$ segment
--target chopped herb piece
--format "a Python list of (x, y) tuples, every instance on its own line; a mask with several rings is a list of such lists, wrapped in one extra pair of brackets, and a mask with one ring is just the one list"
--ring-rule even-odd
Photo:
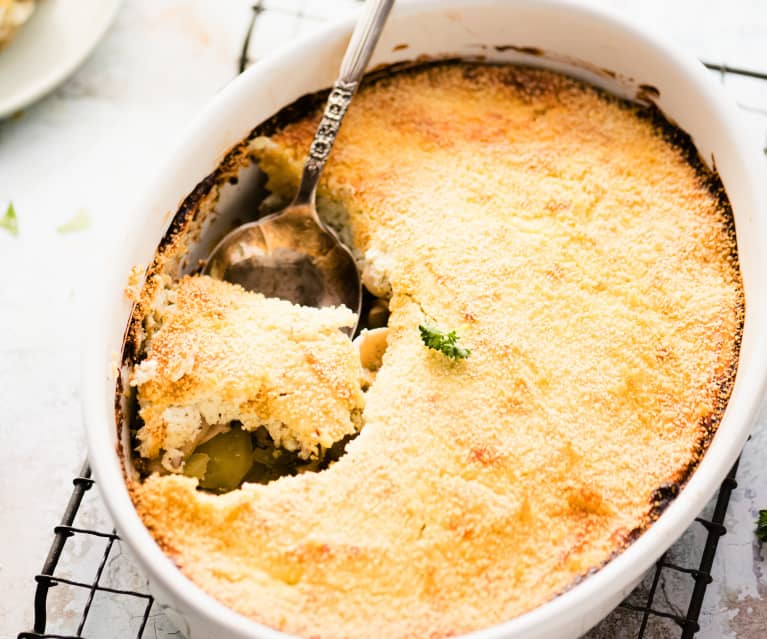
[(763, 542), (767, 542), (767, 510), (759, 510), (759, 516), (757, 522), (757, 527), (755, 532), (758, 539)]
[(418, 326), (423, 344), (428, 348), (442, 352), (446, 356), (455, 360), (468, 358), (471, 353), (470, 349), (461, 347), (456, 344), (459, 339), (455, 331), (445, 332), (434, 326), (427, 324)]
[(91, 221), (86, 209), (80, 209), (69, 221), (57, 227), (57, 231), (60, 233), (68, 233), (86, 230), (90, 225)]
[(4, 216), (0, 220), (0, 228), (4, 229), (15, 236), (19, 235), (18, 219), (16, 213), (13, 203), (9, 203)]

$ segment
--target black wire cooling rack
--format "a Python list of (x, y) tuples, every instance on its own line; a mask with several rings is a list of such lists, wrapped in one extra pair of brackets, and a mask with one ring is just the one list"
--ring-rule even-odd
[[(41, 572), (35, 576), (34, 618), (32, 631), (18, 634), (18, 639), (114, 639), (139, 639), (181, 637), (173, 628), (151, 595), (144, 579), (137, 588), (134, 581), (123, 585), (114, 566), (118, 563), (131, 561), (115, 531), (74, 525), (84, 499), (95, 485), (87, 461), (73, 481), (74, 487), (60, 524), (53, 529), (54, 539)], [(694, 553), (677, 552), (678, 545), (672, 546), (646, 575), (638, 587), (602, 622), (585, 636), (589, 639), (636, 639), (665, 638), (693, 639), (699, 629), (699, 619), (706, 589), (713, 579), (711, 572), (719, 541), (726, 532), (724, 522), (731, 494), (736, 487), (737, 462), (722, 484), (714, 501), (685, 534), (687, 547), (693, 541)], [(326, 16), (305, 10), (308, 4), (270, 2), (259, 0), (252, 7), (253, 11), (247, 27), (238, 66), (240, 72), (254, 61), (253, 40), (260, 17), (270, 13), (296, 21), (322, 21)], [(703, 63), (726, 83), (742, 78), (763, 82), (767, 81), (767, 73), (708, 62)], [(81, 562), (85, 576), (75, 579), (70, 573), (60, 574), (60, 560), (65, 557), (77, 562), (81, 547), (94, 543), (99, 547), (98, 559)], [(106, 636), (93, 620), (108, 617), (103, 610), (120, 607), (126, 622), (119, 635), (111, 626)], [(683, 603), (671, 601), (664, 585), (669, 582), (676, 583), (685, 594)], [(767, 117), (767, 108), (747, 101), (739, 103), (744, 111)], [(64, 610), (70, 622), (62, 630), (55, 616)], [(52, 603), (51, 593), (63, 589), (69, 591)], [(764, 151), (767, 156), (767, 136)]]
[[(134, 634), (117, 637), (110, 634), (110, 639), (147, 639), (158, 636), (158, 625), (164, 629), (166, 638), (175, 635), (146, 588), (137, 590), (117, 587), (107, 577), (110, 565), (123, 557), (119, 537), (114, 530), (106, 531), (73, 526), (85, 494), (95, 485), (87, 462), (73, 482), (74, 488), (60, 524), (54, 528), (54, 540), (41, 572), (35, 576), (34, 623), (32, 631), (19, 633), (18, 639), (99, 639), (86, 631), (97, 597), (110, 597), (112, 605), (133, 608), (132, 626)], [(588, 635), (615, 637), (614, 627), (617, 623), (622, 629), (619, 637), (642, 639), (649, 636), (648, 629), (659, 622), (669, 622), (672, 628), (665, 627), (663, 637), (677, 636), (681, 639), (692, 639), (699, 629), (698, 620), (707, 586), (712, 582), (711, 569), (720, 538), (726, 534), (724, 520), (732, 491), (736, 488), (737, 462), (720, 487), (711, 517), (697, 517), (694, 526), (700, 527), (706, 535), (699, 561), (694, 565), (681, 565), (672, 559), (673, 549), (661, 558), (636, 590), (603, 622)], [(94, 568), (91, 579), (74, 579), (57, 575), (57, 568), (64, 553), (81, 538), (95, 538), (103, 543), (104, 549), (99, 562)], [(49, 594), (53, 588), (70, 588), (72, 600), (78, 602), (79, 614), (75, 628), (68, 634), (48, 631)], [(659, 597), (661, 580), (668, 579), (668, 572), (689, 579), (691, 592), (686, 610), (680, 611)], [(678, 634), (670, 634), (675, 626)]]

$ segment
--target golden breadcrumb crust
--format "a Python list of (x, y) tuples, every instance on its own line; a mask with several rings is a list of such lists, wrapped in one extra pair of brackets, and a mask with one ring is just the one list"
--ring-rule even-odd
[[(654, 518), (659, 501), (694, 468), (729, 396), (743, 314), (742, 290), (726, 201), (708, 186), (706, 174), (641, 111), (560, 74), (517, 67), (456, 64), (397, 74), (363, 88), (352, 105), (319, 189), (324, 202), (347, 209), (357, 252), (385, 255), (392, 292), (387, 352), (366, 400), (363, 431), (331, 468), (215, 496), (197, 492), (192, 478), (155, 476), (131, 487), (138, 511), (157, 540), (193, 582), (237, 611), (270, 626), (306, 637), (435, 638), (460, 634), (502, 622), (542, 604), (618, 553)], [(293, 189), (319, 115), (315, 113), (254, 144), (273, 191), (287, 194)], [(472, 356), (457, 363), (423, 347), (416, 326), (425, 320), (457, 332)]]
[(319, 309), (303, 307), (243, 290), (240, 286), (202, 276), (184, 278), (165, 293), (164, 303), (158, 306), (154, 317), (159, 327), (148, 337), (146, 357), (135, 369), (131, 383), (138, 386), (139, 413), (144, 424), (138, 432), (141, 456), (155, 459), (161, 451), (191, 453), (187, 446), (210, 425), (240, 421), (247, 431), (265, 425), (277, 443), (306, 457), (358, 430), (353, 417), (362, 410), (364, 399), (360, 387), (361, 369), (358, 352), (340, 328), (355, 326), (355, 313), (344, 307)]

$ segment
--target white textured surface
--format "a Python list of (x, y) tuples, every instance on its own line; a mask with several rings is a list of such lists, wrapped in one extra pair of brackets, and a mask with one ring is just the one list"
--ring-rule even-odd
[[(83, 301), (104, 267), (99, 246), (124, 223), (115, 217), (113, 203), (132, 198), (157, 168), (190, 119), (212, 95), (235, 75), (242, 40), (250, 13), (251, 0), (126, 0), (114, 26), (83, 67), (55, 93), (16, 117), (0, 123), (0, 216), (11, 199), (20, 217), (20, 236), (15, 238), (0, 229), (0, 513), (0, 639), (13, 637), (32, 626), (33, 575), (40, 569), (84, 453), (78, 407), (80, 324), (88, 309)], [(700, 639), (757, 639), (767, 636), (767, 547), (759, 548), (753, 534), (756, 510), (767, 505), (767, 414), (745, 449), (727, 520), (729, 534), (722, 540), (702, 613)], [(714, 1), (602, 0), (596, 4), (614, 7), (671, 35), (697, 55), (710, 61), (767, 70), (767, 5), (761, 0)], [(97, 596), (84, 634), (91, 638), (127, 639), (134, 635), (142, 608)], [(744, 107), (743, 115), (761, 141), (767, 140), (767, 82), (729, 77), (726, 84)], [(292, 16), (275, 11), (262, 15), (253, 34), (250, 56), (263, 56), (281, 40), (313, 27), (311, 17), (298, 25)], [(60, 575), (90, 581), (105, 547), (100, 540), (77, 540), (63, 557)], [(83, 603), (74, 590), (61, 585), (52, 591), (49, 608), (50, 631), (73, 632)], [(348, 10), (352, 0), (266, 0), (266, 7), (305, 8), (307, 14), (321, 15)], [(659, 591), (659, 607), (686, 607), (690, 583), (682, 575), (668, 574)], [(123, 586), (141, 588), (143, 581), (125, 555), (119, 555), (108, 564), (106, 577)], [(95, 493), (88, 495), (76, 524), (109, 530), (111, 526)], [(593, 637), (633, 638), (626, 613), (617, 612), (594, 632)], [(702, 531), (693, 527), (672, 550), (674, 559), (689, 563), (697, 557)], [(61, 236), (55, 229), (84, 207), (94, 223), (87, 231)], [(177, 636), (160, 613), (151, 619), (146, 637)], [(678, 636), (673, 626), (654, 623), (646, 636), (655, 639)]]

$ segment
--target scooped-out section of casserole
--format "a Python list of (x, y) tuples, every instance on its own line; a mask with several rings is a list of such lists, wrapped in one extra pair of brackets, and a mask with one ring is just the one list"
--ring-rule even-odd
[[(356, 317), (348, 308), (307, 308), (245, 291), (241, 287), (205, 276), (184, 277), (178, 284), (164, 291), (164, 301), (155, 311), (156, 324), (147, 339), (145, 358), (134, 368), (131, 384), (138, 388), (139, 416), (143, 425), (137, 430), (138, 455), (146, 460), (160, 460), (159, 470), (192, 474), (205, 483), (211, 444), (235, 446), (229, 465), (237, 467), (238, 439), (244, 442), (243, 457), (253, 456), (245, 436), (236, 433), (264, 431), (273, 447), (308, 461), (359, 430), (363, 403), (360, 360), (357, 349), (340, 329), (355, 326)], [(236, 475), (215, 488), (222, 490), (236, 488), (245, 475), (244, 471), (237, 480)], [(270, 451), (276, 463), (279, 450)], [(250, 468), (243, 462), (240, 468), (246, 472)]]
[[(355, 250), (367, 289), (389, 306), (387, 328), (362, 349), (362, 359), (341, 329), (353, 322), (347, 309), (302, 309), (198, 276), (161, 282), (151, 271), (133, 320), (135, 344), (127, 360), (137, 392), (135, 456), (144, 476), (128, 479), (136, 508), (159, 544), (194, 583), (233, 609), (269, 626), (304, 637), (401, 639), (460, 635), (505, 621), (546, 602), (613, 558), (647, 528), (693, 472), (722, 417), (737, 365), (744, 306), (731, 209), (718, 178), (701, 163), (690, 140), (651, 107), (625, 102), (560, 73), (518, 66), (442, 62), (380, 76), (365, 83), (348, 114), (319, 187), (319, 210)], [(291, 198), (321, 111), (313, 107), (275, 127), (257, 129), (244, 145), (268, 177), (271, 207)], [(290, 455), (296, 466), (250, 481), (243, 470), (217, 485), (219, 452), (233, 441), (239, 456)], [(454, 330), (471, 356), (456, 360), (425, 346), (418, 329), (426, 324)], [(324, 458), (341, 441), (346, 451)]]

